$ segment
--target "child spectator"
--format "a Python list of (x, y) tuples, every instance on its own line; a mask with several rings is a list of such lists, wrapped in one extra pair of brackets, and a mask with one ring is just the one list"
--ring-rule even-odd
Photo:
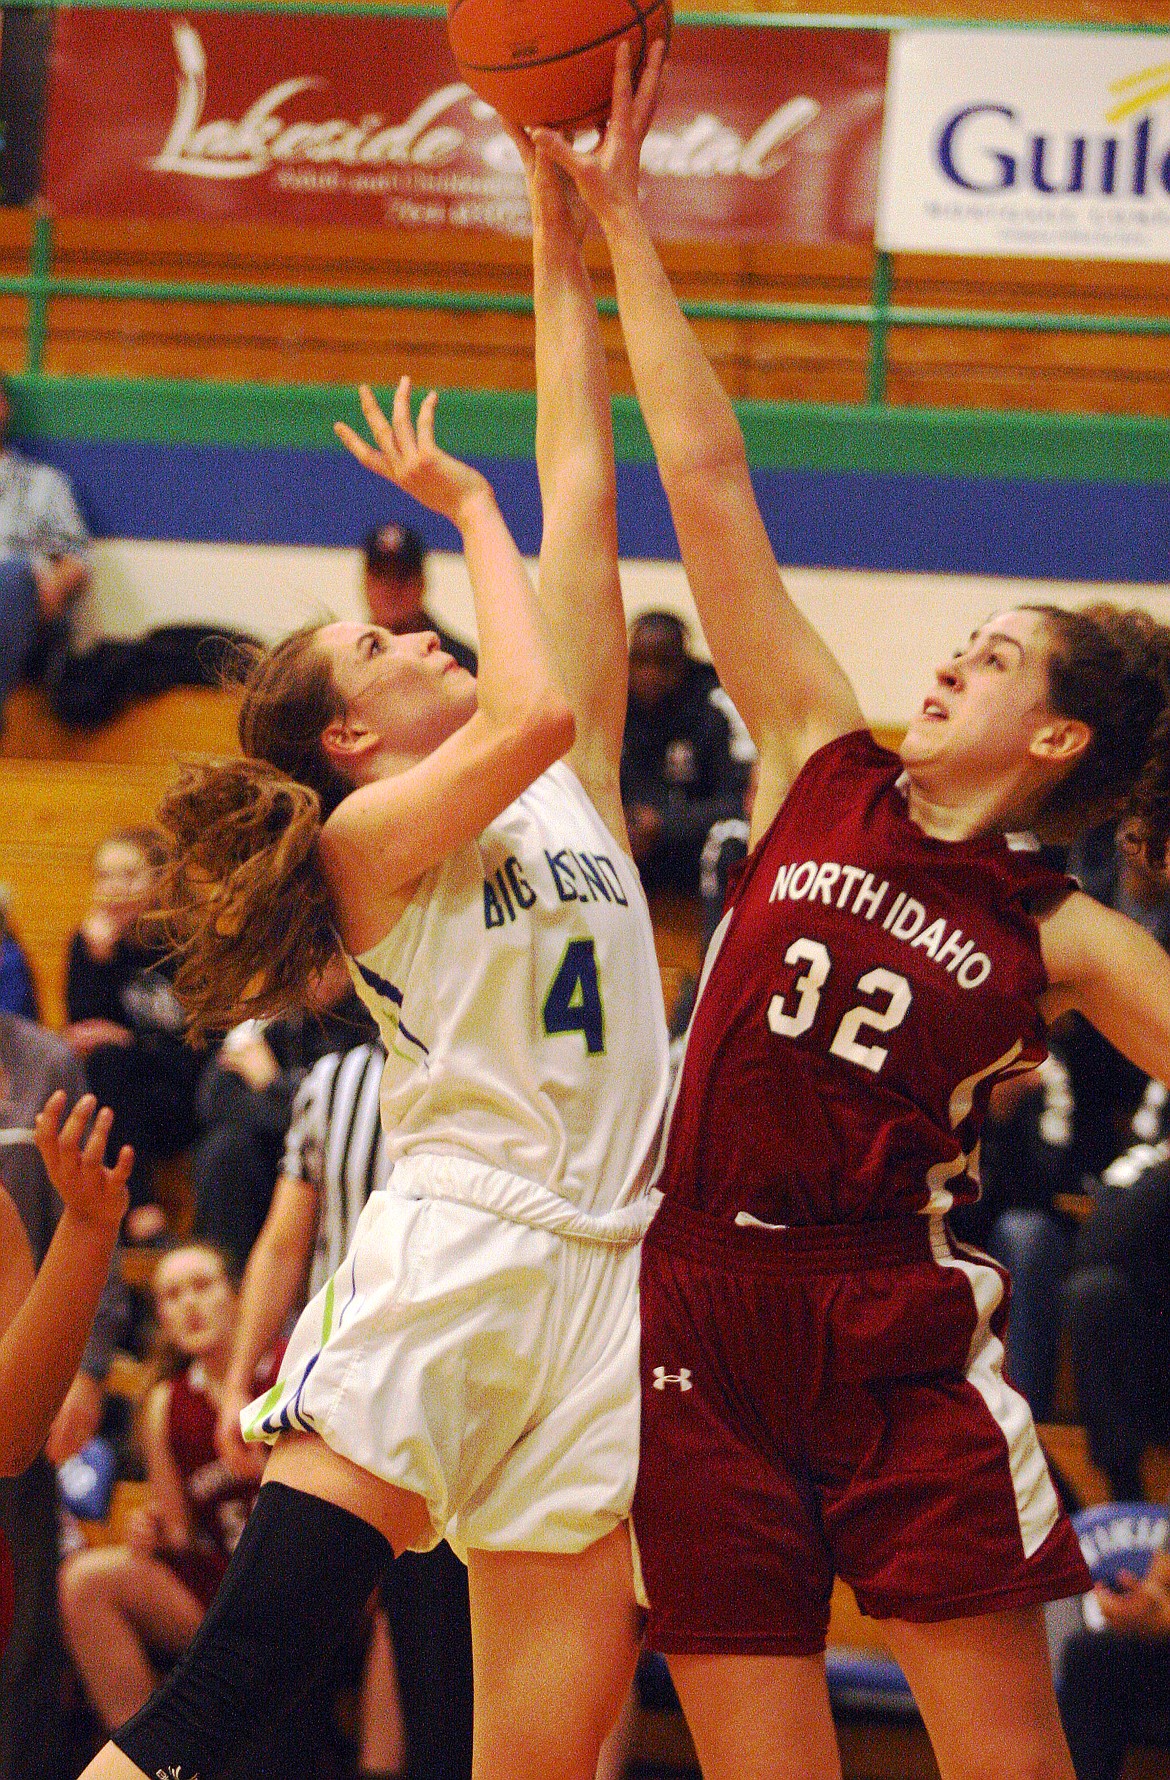
[(98, 847), (94, 858), (91, 906), (70, 946), (66, 991), (69, 1024), (64, 1037), (84, 1064), (88, 1087), (115, 1112), (113, 1144), (131, 1143), (137, 1156), (130, 1183), (131, 1207), (124, 1232), (130, 1241), (149, 1241), (161, 1235), (165, 1222), (160, 1207), (151, 1203), (151, 1164), (172, 1157), (191, 1145), (195, 1131), (194, 1100), (201, 1058), (183, 1039), (184, 1016), (171, 988), (164, 948), (144, 941), (138, 924), (151, 905), (157, 876), (166, 855), (156, 832), (143, 828), (117, 832)]
[(621, 765), (621, 792), (632, 851), (647, 890), (663, 889), (692, 894), (699, 889), (700, 861), (707, 835), (720, 819), (741, 818), (754, 748), (712, 669), (689, 656), (685, 626), (670, 612), (654, 611), (641, 615), (631, 627), (629, 650), (629, 696)]
[[(129, 1522), (126, 1544), (83, 1551), (66, 1560), (61, 1570), (59, 1590), (65, 1637), (88, 1695), (108, 1729), (116, 1728), (143, 1706), (158, 1683), (152, 1658), (178, 1655), (194, 1635), (217, 1588), (259, 1488), (259, 1464), (249, 1478), (234, 1477), (218, 1459), (214, 1433), (236, 1328), (237, 1288), (228, 1259), (206, 1242), (190, 1241), (170, 1249), (159, 1262), (152, 1286), (160, 1337), (159, 1378), (147, 1396), (142, 1410), (142, 1440), (147, 1464), (149, 1496)], [(276, 1376), (277, 1358), (270, 1355), (254, 1369), (256, 1390), (265, 1390)]]

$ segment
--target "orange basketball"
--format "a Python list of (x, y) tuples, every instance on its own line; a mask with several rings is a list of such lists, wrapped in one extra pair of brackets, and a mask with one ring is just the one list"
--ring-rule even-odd
[(503, 116), (520, 125), (570, 129), (603, 122), (610, 109), (616, 49), (623, 40), (631, 45), (635, 87), (651, 45), (660, 38), (669, 41), (672, 19), (671, 0), (448, 0), (448, 29), (456, 61), (466, 82)]

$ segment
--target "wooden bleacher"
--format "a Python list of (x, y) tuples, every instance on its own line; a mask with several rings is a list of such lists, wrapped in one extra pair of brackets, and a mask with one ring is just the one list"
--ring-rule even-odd
[(68, 943), (86, 908), (92, 856), (99, 843), (114, 830), (150, 822), (161, 794), (183, 756), (226, 753), (235, 746), (236, 696), (202, 688), (171, 692), (133, 708), (102, 730), (89, 734), (68, 731), (53, 720), (40, 693), (26, 686), (11, 697), (0, 745), (0, 879), (12, 888), (11, 920), (31, 960), (46, 1022), (56, 1027), (64, 1022), (64, 971)]

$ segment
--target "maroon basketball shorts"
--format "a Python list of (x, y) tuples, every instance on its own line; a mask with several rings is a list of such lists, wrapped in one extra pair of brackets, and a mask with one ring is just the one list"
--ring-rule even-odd
[(662, 1652), (813, 1655), (824, 1649), (834, 1575), (851, 1584), (863, 1612), (925, 1623), (1015, 1608), (1080, 1593), (1091, 1585), (1073, 1528), (1058, 1504), (1026, 1401), (1004, 1379), (1002, 1368), (1008, 1277), (985, 1256), (956, 1244), (940, 1218), (906, 1217), (869, 1225), (779, 1229), (717, 1222), (665, 1204), (644, 1242), (642, 1269), (642, 1453), (633, 1516), (650, 1609), (649, 1643)]

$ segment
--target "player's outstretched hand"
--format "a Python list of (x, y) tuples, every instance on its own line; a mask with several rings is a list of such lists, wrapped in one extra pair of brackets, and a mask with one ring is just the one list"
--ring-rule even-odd
[(526, 178), (536, 235), (568, 235), (579, 247), (587, 231), (589, 211), (569, 174), (546, 154), (539, 153), (532, 138), (524, 128), (501, 118), (501, 123), (519, 151)]
[(97, 1099), (91, 1094), (83, 1095), (64, 1119), (67, 1095), (61, 1089), (51, 1096), (35, 1121), (35, 1141), (50, 1180), (68, 1212), (85, 1223), (106, 1228), (119, 1227), (128, 1205), (127, 1184), (135, 1156), (130, 1146), (123, 1146), (112, 1168), (105, 1163), (105, 1151), (114, 1116), (110, 1108), (97, 1109)]
[(545, 155), (570, 175), (586, 203), (604, 228), (630, 207), (637, 209), (641, 150), (655, 110), (667, 46), (660, 40), (650, 47), (636, 93), (632, 89), (632, 60), (629, 45), (623, 41), (616, 52), (611, 114), (602, 140), (594, 150), (580, 154), (559, 134), (544, 128), (532, 131), (532, 139), (541, 157)]
[(491, 489), (485, 478), (475, 469), (441, 450), (436, 443), (434, 429), (437, 393), (432, 391), (423, 401), (416, 424), (410, 412), (411, 380), (403, 376), (397, 387), (390, 419), (385, 416), (369, 386), (360, 386), (361, 407), (373, 439), (373, 445), (342, 421), (335, 424), (336, 435), (353, 456), (369, 470), (388, 479), (423, 504), (459, 525), (465, 504)]

